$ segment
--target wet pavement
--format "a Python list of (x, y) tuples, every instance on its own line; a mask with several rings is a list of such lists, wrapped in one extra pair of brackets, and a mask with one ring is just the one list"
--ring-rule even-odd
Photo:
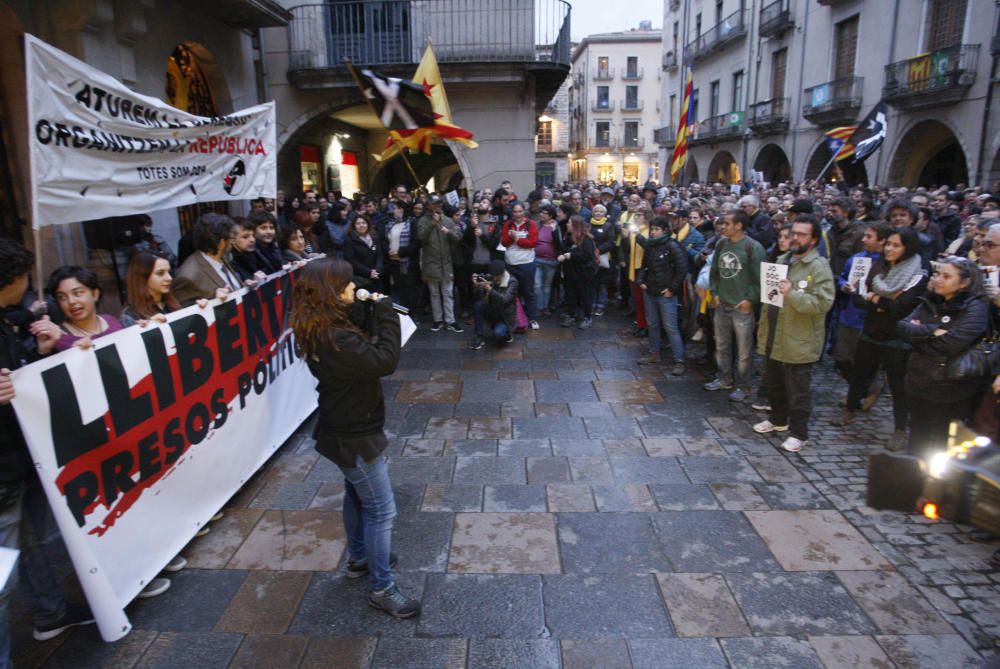
[(393, 534), (399, 587), (424, 601), (421, 617), (399, 622), (366, 606), (364, 583), (343, 576), (345, 537), (339, 511), (343, 492), (338, 468), (315, 453), (307, 424), (227, 506), (225, 517), (183, 552), (190, 562), (166, 594), (128, 607), (134, 630), (117, 644), (102, 643), (93, 625), (44, 643), (32, 642), (25, 619), (14, 627), (18, 667), (258, 667), (485, 668), (916, 667), (977, 667), (1000, 639), (1000, 577), (987, 562), (995, 546), (972, 543), (965, 527), (864, 507), (866, 455), (880, 447), (891, 428), (888, 399), (846, 431), (830, 426), (845, 388), (823, 364), (814, 379), (817, 403), (810, 446), (793, 456), (749, 428), (761, 415), (700, 388), (706, 377), (692, 366), (684, 377), (669, 377), (667, 364), (653, 369), (636, 366), (646, 342), (618, 335), (626, 320), (609, 314), (588, 331), (560, 329), (552, 319), (505, 349), (468, 350), (470, 335), (421, 330), (407, 346), (397, 372), (384, 382), (391, 473), (399, 511)]

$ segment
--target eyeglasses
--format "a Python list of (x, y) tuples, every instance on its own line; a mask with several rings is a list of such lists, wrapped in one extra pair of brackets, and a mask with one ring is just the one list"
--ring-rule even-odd
[(1000, 246), (1000, 243), (988, 240), (984, 240), (979, 244), (983, 247), (991, 249)]

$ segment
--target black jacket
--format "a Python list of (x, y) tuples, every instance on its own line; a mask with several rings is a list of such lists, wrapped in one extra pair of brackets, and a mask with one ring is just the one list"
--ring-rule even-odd
[(488, 291), (476, 288), (475, 293), (475, 300), (485, 300), (485, 307), (486, 317), (493, 322), (503, 321), (512, 332), (515, 327), (517, 319), (517, 306), (516, 299), (519, 285), (516, 277), (507, 272), (507, 284), (503, 286), (494, 283)]
[(597, 249), (600, 254), (611, 252), (615, 249), (616, 243), (620, 229), (617, 222), (612, 221), (609, 216), (601, 226), (594, 225), (591, 221), (590, 231)]
[(598, 266), (595, 255), (596, 247), (593, 240), (588, 237), (584, 237), (579, 245), (573, 243), (571, 236), (563, 240), (571, 257), (562, 264), (563, 274), (566, 282), (573, 281), (586, 282), (592, 280), (596, 274)]
[(371, 281), (371, 270), (376, 270), (381, 277), (383, 273), (383, 256), (377, 238), (372, 234), (372, 246), (368, 245), (364, 240), (352, 231), (347, 236), (344, 243), (344, 259), (351, 263), (355, 275), (361, 277), (367, 282)]
[(880, 342), (886, 342), (899, 339), (900, 335), (897, 328), (897, 322), (911, 314), (925, 294), (928, 278), (924, 275), (920, 281), (894, 298), (880, 297), (877, 304), (861, 297), (856, 293), (851, 296), (855, 306), (864, 312), (863, 334), (873, 340)]
[(963, 223), (959, 214), (954, 212), (949, 212), (939, 217), (934, 217), (934, 222), (941, 231), (944, 246), (948, 245), (962, 234), (962, 227)]
[(750, 219), (746, 234), (760, 243), (764, 248), (768, 248), (775, 240), (775, 233), (772, 225), (770, 216), (766, 211), (758, 209)]
[(642, 266), (637, 270), (635, 282), (638, 285), (646, 284), (646, 292), (653, 296), (658, 296), (667, 288), (675, 296), (680, 296), (688, 266), (686, 253), (681, 245), (672, 238), (664, 237), (655, 240), (638, 235), (637, 242), (644, 250)]
[[(392, 374), (398, 363), (401, 346), (399, 319), (387, 299), (370, 306), (355, 302), (351, 312), (351, 319), (362, 331), (337, 330), (333, 335), (332, 342), (321, 346), (307, 361), (310, 370), (318, 382), (319, 418), (316, 430), (317, 450), (338, 464), (353, 467), (355, 455), (361, 455), (367, 461), (379, 453), (365, 452), (356, 445), (372, 443), (362, 438), (381, 435), (385, 419), (385, 405), (380, 378)], [(376, 337), (369, 336), (368, 325), (373, 325)]]
[[(913, 350), (907, 363), (906, 392), (926, 400), (942, 402), (948, 402), (970, 398), (979, 391), (978, 384), (966, 381), (945, 381), (944, 372), (948, 361), (958, 356), (989, 331), (989, 316), (986, 300), (961, 293), (946, 303), (937, 294), (927, 293), (910, 315), (899, 321), (897, 328), (900, 335), (912, 344)], [(938, 329), (947, 330), (947, 334), (938, 337), (932, 333)]]
[(231, 253), (230, 265), (236, 273), (241, 281), (253, 280), (255, 272), (259, 270), (264, 271), (260, 266), (260, 259), (255, 252), (242, 252), (234, 249)]
[(281, 251), (277, 243), (272, 241), (271, 243), (266, 245), (258, 241), (255, 247), (254, 254), (257, 256), (258, 266), (260, 270), (268, 274), (274, 273), (282, 270), (284, 263)]
[[(21, 307), (10, 307), (0, 311), (0, 368), (15, 370), (39, 358), (28, 329), (31, 320), (30, 313)], [(14, 411), (10, 404), (0, 405), (0, 484), (24, 480), (32, 471), (31, 463), (26, 444)]]
[(829, 241), (829, 246), (827, 255), (834, 276), (840, 276), (849, 258), (863, 250), (862, 240), (865, 229), (863, 225), (854, 221), (849, 221), (842, 229), (833, 223), (827, 231), (827, 237)]

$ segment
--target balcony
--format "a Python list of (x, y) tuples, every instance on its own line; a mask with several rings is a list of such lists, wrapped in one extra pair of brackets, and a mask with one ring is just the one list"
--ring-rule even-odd
[(301, 89), (354, 90), (355, 84), (343, 62), (348, 59), (356, 66), (375, 67), (382, 75), (411, 78), (430, 37), (445, 80), (474, 84), (498, 80), (523, 81), (526, 70), (535, 78), (535, 100), (540, 112), (566, 78), (571, 62), (570, 5), (563, 0), (509, 0), (501, 4), (488, 0), (464, 0), (458, 8), (453, 0), (330, 0), (289, 8), (291, 19), (288, 24), (288, 80)]
[(609, 113), (614, 111), (615, 107), (615, 101), (595, 101), (592, 106), (592, 111), (600, 113)]
[(614, 68), (599, 68), (594, 72), (593, 79), (596, 81), (609, 81), (614, 79)]
[(691, 144), (713, 143), (740, 139), (742, 135), (744, 122), (744, 112), (732, 112), (712, 117), (700, 122), (696, 125), (696, 134), (690, 140)]
[(747, 126), (760, 136), (784, 132), (788, 130), (789, 124), (790, 98), (777, 98), (752, 104), (750, 110), (750, 117)]
[(687, 44), (685, 51), (687, 59), (693, 63), (703, 59), (718, 51), (722, 50), (729, 44), (747, 35), (747, 10), (738, 10)]
[(678, 67), (677, 56), (673, 51), (669, 51), (663, 54), (662, 63), (662, 71), (676, 71)]
[(637, 81), (642, 79), (644, 72), (644, 68), (640, 68), (634, 69), (626, 69), (621, 78), (625, 81)]
[(952, 46), (906, 60), (890, 64), (885, 67), (886, 78), (882, 97), (895, 108), (910, 111), (926, 109), (954, 104), (962, 100), (976, 78), (976, 69), (980, 45), (965, 44)]
[(674, 148), (676, 141), (676, 128), (672, 125), (671, 125), (658, 128), (654, 130), (654, 140), (660, 147), (667, 148)]
[(616, 140), (606, 139), (595, 139), (594, 144), (590, 145), (590, 150), (608, 152), (617, 150), (618, 145)]
[(862, 102), (863, 77), (847, 77), (816, 85), (805, 89), (802, 116), (814, 124), (821, 126), (850, 124), (855, 121)]
[(623, 103), (622, 110), (624, 112), (635, 112), (642, 111), (644, 105), (642, 100), (629, 101), (627, 100)]
[(634, 138), (624, 137), (622, 144), (622, 148), (627, 151), (630, 150), (639, 150), (643, 149), (644, 145), (644, 138)]
[(760, 16), (760, 20), (758, 32), (761, 37), (779, 37), (786, 31), (794, 27), (794, 23), (792, 19), (790, 7), (790, 0), (775, 0), (761, 9)]

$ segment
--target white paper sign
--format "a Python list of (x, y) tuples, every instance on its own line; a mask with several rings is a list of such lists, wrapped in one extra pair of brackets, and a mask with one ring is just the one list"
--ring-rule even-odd
[(454, 207), (459, 207), (460, 203), (460, 198), (457, 191), (453, 190), (445, 193), (445, 198), (448, 203)]
[(0, 547), (0, 589), (5, 588), (8, 580), (12, 573), (19, 555), (19, 551), (11, 548)]
[(760, 275), (761, 291), (761, 301), (766, 304), (770, 304), (782, 308), (784, 296), (781, 293), (778, 285), (780, 281), (787, 277), (788, 269), (788, 265), (773, 263), (767, 263), (761, 263)]
[(197, 117), (153, 97), (139, 94), (108, 75), (26, 33), (25, 48), (31, 171), (32, 224), (35, 228), (77, 221), (132, 214), (206, 201), (232, 201), (275, 196), (277, 169), (275, 106), (270, 102), (220, 117)]
[(863, 298), (867, 297), (867, 292), (866, 281), (872, 266), (872, 259), (867, 257), (862, 257), (858, 256), (853, 258), (851, 262), (852, 263), (848, 278), (848, 283), (857, 294)]
[(996, 266), (981, 266), (980, 268), (983, 273), (984, 283), (995, 288), (1000, 288), (1000, 267)]
[(402, 314), (398, 314), (400, 322), (401, 334), (401, 346), (405, 346), (408, 341), (416, 331), (417, 327), (410, 316)]

